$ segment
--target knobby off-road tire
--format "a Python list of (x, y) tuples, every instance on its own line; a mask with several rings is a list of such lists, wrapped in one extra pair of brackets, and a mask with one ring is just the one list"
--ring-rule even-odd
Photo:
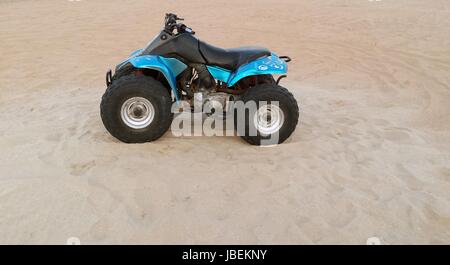
[[(254, 120), (255, 116), (259, 113), (254, 113), (246, 112), (244, 116), (245, 126), (245, 134), (238, 134), (247, 142), (253, 145), (270, 145), (283, 143), (294, 131), (298, 122), (299, 114), (299, 108), (296, 100), (290, 92), (285, 88), (273, 83), (269, 83), (267, 84), (262, 84), (249, 88), (247, 92), (242, 96), (241, 100), (245, 103), (253, 100), (259, 108), (265, 105), (261, 102), (266, 102), (267, 105), (275, 104), (272, 110), (276, 107), (276, 102), (278, 102), (278, 108), (281, 109), (283, 117), (283, 122), (281, 126), (277, 131), (279, 137), (275, 138), (272, 134), (266, 134), (262, 133), (258, 130)], [(252, 125), (256, 132), (256, 136), (249, 133)]]
[[(167, 88), (153, 78), (142, 75), (138, 76), (132, 75), (128, 75), (115, 80), (106, 90), (102, 98), (100, 109), (101, 117), (104, 125), (110, 134), (123, 142), (130, 143), (140, 143), (153, 141), (161, 137), (167, 131), (171, 124), (173, 117), (171, 109), (172, 98)], [(144, 122), (138, 126), (132, 125), (134, 128), (127, 125), (127, 119), (123, 118), (123, 113), (124, 106), (130, 106), (130, 100), (132, 103), (134, 99), (142, 99), (131, 105), (136, 112), (137, 109), (138, 115), (144, 113), (148, 114), (148, 109), (152, 109), (152, 120), (147, 124)], [(142, 105), (140, 102), (146, 102)], [(151, 108), (145, 108), (149, 105)]]

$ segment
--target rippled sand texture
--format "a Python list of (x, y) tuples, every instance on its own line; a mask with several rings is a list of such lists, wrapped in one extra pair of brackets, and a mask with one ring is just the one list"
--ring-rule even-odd
[[(450, 19), (450, 1), (399, 0), (367, 1), (362, 0), (260, 1), (105, 1), (22, 1), (0, 0), (0, 243), (65, 243), (68, 237), (76, 236), (84, 243), (335, 243), (365, 244), (368, 237), (379, 237), (384, 244), (450, 243)], [(281, 83), (292, 91), (301, 105), (301, 121), (295, 133), (287, 143), (274, 148), (252, 148), (237, 137), (175, 137), (169, 132), (157, 142), (138, 145), (129, 145), (118, 142), (105, 131), (99, 116), (99, 102), (105, 88), (103, 74), (135, 49), (143, 47), (160, 28), (164, 12), (177, 12), (195, 29), (199, 38), (220, 46), (263, 45), (280, 54), (293, 57), (288, 78)]]

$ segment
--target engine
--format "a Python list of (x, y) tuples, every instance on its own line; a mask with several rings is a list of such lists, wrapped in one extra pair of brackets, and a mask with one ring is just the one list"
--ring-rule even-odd
[(231, 94), (217, 91), (218, 86), (213, 78), (207, 69), (205, 65), (198, 64), (194, 64), (183, 73), (181, 79), (181, 87), (184, 93), (183, 98), (189, 100), (191, 106), (196, 113), (202, 111), (208, 115), (212, 115), (216, 113), (222, 114), (227, 111), (229, 101), (233, 99)]

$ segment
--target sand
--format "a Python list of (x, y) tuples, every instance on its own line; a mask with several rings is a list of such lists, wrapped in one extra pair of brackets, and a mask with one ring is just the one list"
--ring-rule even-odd
[[(0, 244), (65, 244), (68, 237), (78, 237), (82, 244), (176, 243), (181, 244), (215, 243), (286, 244), (365, 244), (368, 237), (378, 237), (383, 244), (450, 244), (450, 38), (450, 3), (446, 0), (400, 0), (366, 1), (362, 0), (160, 1), (81, 0), (27, 1), (0, 0)], [(120, 143), (106, 132), (99, 117), (99, 102), (105, 89), (104, 74), (134, 50), (143, 47), (161, 27), (163, 14), (170, 11), (178, 13), (197, 33), (198, 37), (215, 45), (226, 47), (253, 45), (265, 46), (279, 54), (292, 56), (289, 77), (281, 82), (297, 97), (301, 110), (300, 122), (294, 134), (285, 144), (268, 148), (251, 147), (238, 137), (175, 137), (169, 132), (156, 142), (136, 145)]]

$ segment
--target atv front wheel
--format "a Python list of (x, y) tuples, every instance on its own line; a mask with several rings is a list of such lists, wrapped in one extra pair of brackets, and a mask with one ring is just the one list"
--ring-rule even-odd
[(168, 129), (171, 124), (173, 116), (171, 109), (172, 98), (168, 90), (162, 84), (151, 77), (128, 75), (115, 80), (107, 89), (102, 98), (100, 109), (102, 121), (107, 130), (115, 137), (121, 141), (128, 143), (141, 143), (155, 140), (162, 136)]
[(253, 145), (271, 145), (283, 143), (292, 133), (295, 129), (298, 122), (299, 114), (299, 110), (297, 102), (291, 93), (287, 89), (276, 84), (262, 84), (249, 88), (242, 98), (242, 101), (248, 106), (247, 102), (254, 101), (257, 108), (253, 111), (249, 110), (244, 113), (245, 130), (243, 133), (237, 132), (244, 140)]

